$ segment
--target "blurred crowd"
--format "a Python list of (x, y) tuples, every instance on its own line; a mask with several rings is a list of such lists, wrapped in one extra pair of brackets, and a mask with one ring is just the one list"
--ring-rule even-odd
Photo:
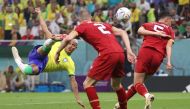
[[(129, 33), (131, 38), (140, 38), (136, 33), (138, 28), (142, 23), (147, 22), (151, 22), (156, 21), (160, 13), (164, 12), (168, 12), (174, 19), (174, 21), (172, 25), (176, 33), (176, 39), (186, 38), (190, 37), (190, 0), (0, 0), (0, 39), (9, 40), (27, 40), (44, 39), (44, 35), (39, 25), (39, 20), (37, 15), (34, 11), (35, 7), (40, 7), (42, 11), (42, 15), (45, 20), (50, 31), (54, 34), (67, 33), (79, 22), (78, 18), (80, 10), (86, 7), (92, 15), (94, 21), (100, 21), (107, 22), (121, 28), (125, 29)], [(115, 13), (118, 8), (124, 6), (130, 8), (132, 12), (132, 14), (129, 22), (123, 21), (117, 21), (114, 17)]]
[(0, 92), (15, 92), (30, 91), (34, 91), (35, 85), (35, 80), (34, 76), (29, 76), (22, 74), (20, 70), (18, 69), (20, 68), (16, 68), (16, 69), (11, 65), (9, 65), (4, 71), (0, 71)]

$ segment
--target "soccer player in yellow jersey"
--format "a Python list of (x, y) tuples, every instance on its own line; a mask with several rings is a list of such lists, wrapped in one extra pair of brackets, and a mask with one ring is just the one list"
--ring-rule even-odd
[(56, 41), (58, 40), (62, 40), (63, 37), (64, 39), (64, 34), (62, 35), (54, 35), (50, 32), (49, 31), (41, 15), (40, 16), (41, 12), (39, 8), (37, 8), (36, 11), (36, 13), (38, 13), (40, 20), (40, 24), (44, 32), (46, 37), (48, 38), (44, 43), (43, 45), (38, 45), (33, 48), (30, 52), (28, 56), (29, 62), (28, 64), (24, 64), (22, 60), (19, 55), (18, 51), (16, 47), (12, 47), (12, 53), (15, 61), (18, 66), (23, 73), (27, 75), (39, 75), (37, 74), (44, 72), (42, 71), (49, 72), (56, 71), (60, 71), (64, 70), (68, 72), (70, 79), (71, 86), (75, 97), (78, 104), (84, 108), (85, 109), (85, 107), (80, 98), (78, 91), (78, 87), (77, 83), (75, 79), (75, 65), (70, 55), (77, 47), (78, 41), (75, 39), (72, 40), (65, 49), (61, 51), (61, 54), (59, 58), (59, 64), (56, 64), (54, 60), (55, 54), (57, 50), (61, 43), (62, 42)]

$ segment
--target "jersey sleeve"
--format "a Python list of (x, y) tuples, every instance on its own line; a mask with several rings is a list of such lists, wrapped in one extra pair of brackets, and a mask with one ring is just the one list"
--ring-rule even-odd
[(150, 28), (151, 26), (152, 28), (152, 23), (144, 23), (142, 26), (146, 29)]
[(85, 25), (83, 24), (79, 24), (81, 25), (76, 26), (75, 31), (77, 31), (79, 35), (83, 34), (85, 30)]
[(104, 23), (104, 27), (105, 25), (107, 29), (112, 32), (112, 25), (111, 25), (108, 23)]
[(67, 72), (69, 76), (75, 75), (75, 63), (74, 65), (70, 65), (70, 66), (66, 68)]

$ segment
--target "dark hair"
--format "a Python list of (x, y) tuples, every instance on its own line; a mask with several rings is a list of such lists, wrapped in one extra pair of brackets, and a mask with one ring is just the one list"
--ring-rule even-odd
[(154, 8), (155, 6), (154, 2), (153, 4), (152, 2), (150, 5), (151, 8)]
[(9, 65), (8, 68), (10, 69), (14, 69), (12, 65)]
[(164, 13), (160, 13), (158, 16), (159, 19), (162, 19), (168, 17), (172, 18), (168, 12), (162, 12)]

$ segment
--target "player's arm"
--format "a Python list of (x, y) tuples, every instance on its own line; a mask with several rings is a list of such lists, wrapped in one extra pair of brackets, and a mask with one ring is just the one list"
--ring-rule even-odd
[(136, 59), (136, 57), (134, 53), (133, 53), (131, 48), (129, 39), (128, 35), (124, 30), (114, 27), (112, 27), (113, 34), (117, 36), (120, 36), (122, 39), (126, 47), (127, 51), (127, 55), (129, 62), (130, 62), (134, 63)]
[(40, 22), (40, 25), (42, 29), (45, 34), (46, 37), (48, 38), (52, 38), (52, 33), (49, 31), (47, 26), (45, 22), (42, 17), (40, 8), (35, 8), (35, 12), (38, 14)]
[(164, 32), (162, 31), (152, 31), (145, 29), (142, 25), (138, 30), (138, 34), (142, 35), (145, 36), (143, 35), (148, 35), (160, 37), (172, 37), (168, 35)]
[(68, 36), (67, 34), (62, 41), (61, 44), (58, 49), (55, 56), (55, 61), (58, 65), (59, 62), (58, 60), (59, 58), (60, 52), (65, 48), (70, 41), (78, 36), (78, 32), (74, 30), (70, 32)]
[(172, 50), (172, 46), (174, 42), (173, 38), (172, 40), (171, 38), (167, 43), (166, 47), (167, 59), (167, 63), (166, 68), (169, 70), (173, 69), (172, 68), (171, 60)]
[(85, 108), (85, 107), (80, 98), (78, 89), (78, 85), (74, 75), (70, 75), (70, 82), (72, 90), (74, 94), (76, 100), (78, 104), (84, 108)]

